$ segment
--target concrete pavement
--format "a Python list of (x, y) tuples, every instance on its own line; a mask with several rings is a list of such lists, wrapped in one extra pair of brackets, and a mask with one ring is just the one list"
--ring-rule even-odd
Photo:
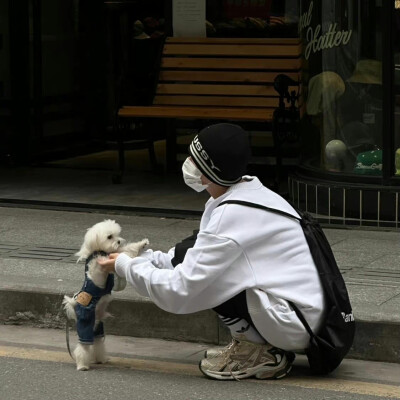
[[(95, 223), (107, 218), (113, 218), (122, 225), (124, 238), (133, 241), (148, 237), (154, 249), (167, 250), (198, 227), (199, 218), (171, 218), (140, 216), (127, 212), (121, 213), (81, 212), (27, 208), (0, 207), (0, 323), (11, 325), (22, 324), (51, 328), (64, 328), (64, 318), (61, 308), (61, 301), (64, 294), (71, 294), (80, 289), (83, 277), (83, 263), (76, 264), (74, 254), (79, 248), (86, 229)], [(400, 363), (400, 233), (391, 231), (335, 229), (324, 229), (327, 235), (347, 284), (357, 323), (357, 330), (354, 345), (349, 355), (350, 358)], [(225, 344), (229, 339), (226, 331), (221, 325), (212, 310), (188, 315), (174, 315), (160, 310), (148, 300), (135, 293), (132, 288), (128, 288), (117, 294), (110, 308), (115, 317), (107, 322), (106, 329), (110, 334), (148, 338), (160, 338), (204, 343)]]

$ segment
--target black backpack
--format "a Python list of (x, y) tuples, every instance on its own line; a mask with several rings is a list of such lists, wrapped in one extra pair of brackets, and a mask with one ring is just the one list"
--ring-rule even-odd
[(318, 222), (309, 214), (296, 210), (301, 218), (282, 211), (246, 201), (234, 200), (228, 200), (218, 204), (236, 204), (261, 209), (294, 219), (300, 222), (323, 286), (326, 304), (326, 312), (324, 320), (318, 332), (313, 332), (302, 314), (295, 304), (289, 303), (306, 329), (310, 336), (309, 347), (305, 350), (312, 373), (320, 375), (327, 374), (337, 368), (350, 349), (353, 342), (355, 330), (355, 322), (346, 286), (338, 267), (329, 243)]

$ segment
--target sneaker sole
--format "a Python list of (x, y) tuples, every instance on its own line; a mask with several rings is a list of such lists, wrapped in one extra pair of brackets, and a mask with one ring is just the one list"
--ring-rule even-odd
[(239, 380), (254, 377), (258, 379), (281, 379), (288, 375), (291, 370), (292, 366), (290, 363), (286, 363), (286, 365), (281, 369), (276, 371), (271, 375), (276, 366), (267, 365), (259, 366), (252, 368), (247, 369), (246, 372), (235, 371), (231, 372), (215, 372), (203, 370), (201, 366), (201, 362), (200, 360), (199, 367), (200, 370), (206, 377), (218, 380)]
[(279, 371), (278, 371), (272, 376), (268, 375), (270, 371), (262, 371), (258, 372), (255, 376), (255, 378), (262, 380), (271, 379), (269, 380), (276, 379), (281, 379), (287, 376), (290, 372), (292, 368), (292, 364), (288, 365), (283, 369)]

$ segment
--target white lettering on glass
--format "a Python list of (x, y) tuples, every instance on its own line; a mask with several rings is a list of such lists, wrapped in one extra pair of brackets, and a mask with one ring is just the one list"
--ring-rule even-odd
[(313, 1), (311, 1), (308, 11), (300, 16), (299, 25), (299, 32), (307, 27), (306, 36), (307, 43), (305, 51), (305, 59), (309, 59), (311, 53), (315, 53), (323, 50), (348, 44), (352, 35), (352, 30), (345, 30), (337, 31), (337, 23), (330, 23), (328, 31), (322, 35), (321, 31), (322, 27), (321, 23), (314, 27), (310, 26), (312, 15), (313, 5)]

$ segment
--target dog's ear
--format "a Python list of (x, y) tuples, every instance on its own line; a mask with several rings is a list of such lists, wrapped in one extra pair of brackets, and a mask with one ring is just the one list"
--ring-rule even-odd
[(83, 259), (86, 259), (89, 255), (89, 251), (86, 245), (86, 240), (88, 233), (91, 228), (88, 228), (84, 238), (84, 241), (79, 251), (75, 253), (75, 256), (78, 256), (77, 263)]
[(75, 255), (79, 257), (77, 261), (78, 262), (82, 260), (83, 259), (87, 259), (94, 251), (99, 250), (99, 236), (97, 231), (98, 230), (93, 227), (88, 229), (85, 235), (83, 244), (82, 244), (81, 248)]
[(85, 252), (83, 248), (83, 245), (79, 251), (75, 253), (75, 256), (78, 256), (77, 262), (81, 261), (82, 259), (86, 258), (84, 254), (85, 254)]
[(84, 259), (87, 259), (90, 254), (90, 253), (89, 249), (85, 246), (85, 242), (81, 247), (79, 251), (76, 254), (75, 252), (75, 256), (79, 256), (78, 257), (77, 263), (78, 262)]

